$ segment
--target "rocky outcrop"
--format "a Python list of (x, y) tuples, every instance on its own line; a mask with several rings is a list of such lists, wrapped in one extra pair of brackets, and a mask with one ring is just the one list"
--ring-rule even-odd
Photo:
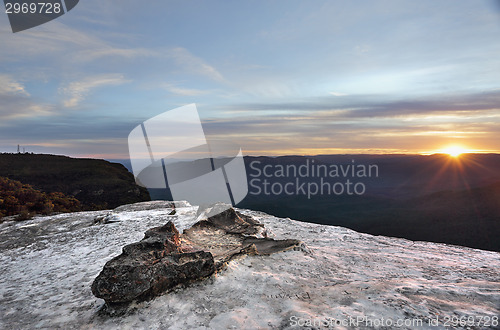
[[(299, 240), (275, 240), (268, 238), (263, 225), (249, 216), (243, 215), (231, 208), (216, 205), (197, 215), (198, 219), (206, 217), (199, 221), (181, 235), (170, 220), (166, 225), (149, 229), (141, 241), (123, 247), (122, 254), (107, 262), (101, 272), (92, 284), (92, 291), (94, 295), (105, 300), (109, 304), (125, 303), (135, 300), (142, 300), (156, 296), (181, 284), (187, 284), (207, 277), (224, 267), (231, 259), (245, 254), (254, 255), (258, 254), (265, 255), (302, 246)], [(225, 210), (218, 213), (221, 209)]]
[(138, 242), (125, 246), (121, 255), (106, 263), (103, 270), (92, 284), (92, 293), (110, 303), (121, 303), (156, 295), (179, 284), (211, 275), (214, 270), (214, 262), (211, 254), (203, 251), (188, 252), (181, 248), (179, 233), (171, 221), (165, 225), (147, 230), (144, 239)]

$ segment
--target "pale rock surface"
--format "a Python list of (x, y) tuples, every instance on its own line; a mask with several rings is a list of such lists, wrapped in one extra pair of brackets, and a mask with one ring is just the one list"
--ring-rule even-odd
[[(120, 329), (298, 329), (310, 322), (338, 321), (336, 328), (373, 328), (380, 320), (421, 319), (425, 329), (444, 329), (442, 322), (451, 317), (483, 319), (500, 316), (500, 253), (448, 245), (361, 234), (345, 228), (313, 224), (278, 218), (259, 212), (239, 210), (264, 224), (269, 236), (278, 239), (298, 239), (305, 243), (306, 248), (301, 251), (286, 251), (267, 256), (251, 256), (231, 261), (226, 269), (206, 280), (147, 301), (131, 305), (125, 316), (111, 317), (98, 313), (105, 301), (92, 296), (90, 285), (107, 261), (120, 254), (123, 246), (141, 239), (147, 229), (164, 224), (171, 220), (180, 231), (190, 227), (196, 220), (197, 208), (185, 203), (172, 215), (172, 205), (167, 202), (145, 202), (108, 211), (84, 212), (37, 218), (22, 222), (7, 221), (0, 225), (0, 329), (51, 328)], [(113, 222), (94, 225), (95, 218), (106, 216)], [(358, 317), (367, 318), (373, 323), (347, 324)], [(496, 326), (487, 327), (483, 326), (458, 326), (454, 328), (485, 329), (500, 328)], [(429, 325), (438, 315), (441, 321), (440, 326)], [(415, 329), (412, 324), (399, 329)], [(379, 327), (390, 329), (396, 326)]]

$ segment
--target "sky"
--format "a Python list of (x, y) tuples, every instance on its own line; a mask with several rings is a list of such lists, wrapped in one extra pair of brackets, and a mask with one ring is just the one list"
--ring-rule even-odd
[(29, 152), (112, 159), (128, 159), (127, 137), (132, 130), (146, 120), (164, 112), (187, 104), (196, 103), (207, 137), (228, 140), (240, 145), (245, 155), (303, 155), (353, 153), (433, 153), (455, 145), (474, 152), (500, 152), (500, 5), (498, 1), (469, 0), (401, 1), (181, 1), (82, 0), (73, 10), (53, 21), (22, 32), (12, 33), (6, 13), (0, 13), (0, 152), (16, 152), (18, 143)]

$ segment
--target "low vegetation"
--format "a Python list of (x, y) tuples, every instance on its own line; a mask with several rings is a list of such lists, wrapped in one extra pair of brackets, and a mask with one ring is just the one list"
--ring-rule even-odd
[(5, 216), (17, 215), (16, 219), (21, 220), (29, 219), (36, 214), (50, 214), (56, 212), (72, 212), (81, 210), (81, 203), (75, 198), (64, 194), (60, 192), (55, 192), (47, 193), (34, 189), (31, 185), (22, 183), (18, 181), (10, 179), (4, 177), (0, 177), (0, 219)]

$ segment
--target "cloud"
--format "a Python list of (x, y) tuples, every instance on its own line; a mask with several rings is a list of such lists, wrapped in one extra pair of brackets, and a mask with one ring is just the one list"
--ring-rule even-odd
[(34, 102), (22, 83), (14, 80), (11, 76), (4, 74), (0, 74), (0, 125), (4, 126), (6, 122), (11, 120), (29, 117), (45, 116), (52, 114), (52, 107), (47, 105), (41, 104)]
[(142, 56), (156, 56), (161, 55), (157, 51), (144, 48), (117, 47), (103, 39), (70, 27), (57, 21), (54, 21), (49, 24), (42, 25), (36, 29), (27, 30), (22, 33), (14, 34), (10, 33), (7, 28), (0, 28), (0, 33), (2, 36), (2, 46), (0, 53), (9, 61), (16, 61), (21, 58), (47, 55), (52, 58), (56, 56), (58, 60), (68, 60), (72, 62), (88, 62), (103, 57), (113, 57), (134, 58)]
[(158, 59), (162, 59), (166, 58), (172, 60), (177, 68), (180, 68), (188, 73), (206, 77), (217, 82), (224, 82), (225, 80), (222, 74), (214, 67), (201, 58), (194, 55), (186, 49), (181, 47), (168, 48), (164, 49), (134, 48), (127, 48), (113, 47), (106, 44), (100, 43), (87, 50), (81, 50), (74, 59), (80, 62), (87, 62), (104, 57), (113, 58), (118, 57), (132, 59), (143, 57), (153, 57)]
[(423, 96), (419, 98), (395, 99), (389, 96), (359, 95), (347, 95), (341, 98), (305, 98), (294, 101), (270, 103), (255, 103), (235, 104), (227, 108), (234, 112), (265, 111), (293, 113), (305, 113), (326, 116), (331, 116), (337, 118), (359, 119), (366, 118), (398, 118), (414, 116), (446, 114), (454, 113), (455, 114), (477, 112), (487, 113), (494, 111), (500, 111), (500, 89), (482, 92), (465, 94), (444, 94), (437, 96)]
[(113, 47), (106, 45), (101, 45), (93, 49), (80, 51), (74, 58), (77, 62), (88, 62), (104, 57), (118, 57), (132, 59), (140, 57), (150, 57), (159, 56), (161, 53), (155, 50), (144, 48), (121, 48)]
[(498, 140), (500, 132), (498, 128), (500, 121), (500, 117), (494, 122), (479, 122), (472, 125), (468, 122), (436, 122), (431, 119), (414, 121), (410, 124), (404, 120), (383, 118), (344, 120), (329, 119), (303, 114), (290, 116), (284, 115), (250, 116), (240, 118), (236, 120), (229, 118), (210, 121), (204, 121), (204, 128), (208, 138), (229, 139), (241, 145), (245, 151), (255, 154), (306, 154), (355, 152), (371, 152), (375, 149), (385, 152), (419, 152), (426, 148), (432, 149), (434, 145), (444, 144), (458, 139), (470, 141), (472, 145), (485, 145), (479, 141), (493, 141)]
[(338, 97), (343, 96), (347, 96), (348, 94), (337, 92), (329, 92), (330, 95), (336, 96)]
[(0, 51), (7, 61), (16, 61), (22, 58), (30, 58), (34, 56), (49, 55), (54, 55), (54, 53), (62, 53), (68, 50), (95, 48), (105, 44), (97, 38), (88, 35), (66, 26), (58, 22), (54, 21), (49, 24), (42, 25), (36, 29), (27, 30), (22, 33), (15, 34), (9, 33), (7, 26), (0, 30), (2, 37), (2, 47)]
[(14, 80), (11, 76), (4, 74), (0, 74), (0, 95), (4, 95), (13, 94), (17, 95), (30, 96), (28, 92), (26, 91), (24, 86), (20, 83)]
[(120, 74), (101, 74), (103, 75), (98, 75), (87, 77), (83, 80), (71, 82), (67, 87), (63, 87), (59, 90), (63, 93), (69, 97), (63, 101), (64, 106), (69, 108), (73, 108), (78, 106), (85, 98), (91, 91), (97, 88), (105, 86), (120, 85), (129, 82), (129, 80), (127, 80)]
[(22, 121), (15, 122), (11, 125), (2, 126), (0, 130), (0, 149), (14, 151), (18, 143), (26, 147), (26, 151), (71, 155), (81, 157), (105, 157), (104, 154), (109, 154), (108, 158), (128, 158), (127, 136), (130, 132), (140, 121), (130, 116), (123, 116), (119, 118), (102, 116), (97, 118), (83, 111), (70, 113), (66, 110), (65, 115), (49, 117), (41, 120), (34, 118), (22, 118)]
[(191, 89), (179, 87), (172, 84), (164, 84), (163, 87), (164, 89), (173, 94), (184, 96), (197, 96), (207, 94), (208, 92), (203, 90), (195, 89)]
[(439, 97), (432, 97), (420, 99), (413, 99), (393, 101), (366, 103), (353, 104), (354, 110), (350, 110), (344, 114), (348, 117), (367, 118), (372, 118), (379, 117), (390, 118), (399, 117), (454, 113), (455, 114), (477, 112), (488, 112), (500, 110), (500, 91), (490, 91), (481, 93), (454, 95), (443, 95)]
[[(235, 110), (230, 117), (215, 117), (204, 120), (204, 129), (208, 136), (224, 139), (230, 138), (254, 154), (265, 153), (304, 153), (337, 152), (341, 149), (346, 150), (364, 149), (393, 150), (418, 152), (425, 148), (459, 139), (471, 141), (471, 145), (486, 145), (484, 141), (496, 141), (500, 136), (500, 91), (489, 92), (452, 95), (438, 97), (431, 96), (414, 99), (392, 101), (389, 97), (382, 98), (373, 96), (348, 96), (340, 99), (332, 97), (303, 100), (288, 103), (244, 104), (227, 107)], [(331, 151), (314, 151), (317, 148)]]
[(223, 82), (225, 80), (221, 73), (216, 69), (212, 66), (208, 64), (202, 59), (190, 53), (187, 49), (180, 47), (169, 49), (167, 53), (176, 63), (176, 64), (188, 71), (195, 74), (205, 76), (211, 79), (219, 82)]
[(48, 116), (53, 114), (54, 107), (50, 105), (42, 104), (38, 104), (28, 97), (20, 95), (10, 95), (0, 94), (0, 126), (5, 126), (9, 121), (18, 119), (27, 118), (34, 118), (42, 116)]
[[(160, 70), (170, 75), (178, 74), (183, 77), (190, 75), (207, 78), (216, 82), (225, 82), (225, 78), (214, 66), (182, 47), (155, 47), (151, 48), (142, 46), (135, 47), (130, 44), (117, 43), (115, 35), (90, 33), (84, 30), (75, 29), (57, 21), (34, 28), (15, 35), (10, 32), (6, 28), (0, 27), (0, 35), (2, 35), (2, 47), (0, 47), (0, 57), (4, 59), (4, 63), (16, 68), (16, 76), (32, 81), (34, 80), (33, 72), (41, 73), (45, 79), (60, 79), (66, 76), (77, 76), (85, 72), (100, 73), (110, 67), (119, 72), (126, 72), (131, 76), (138, 74), (142, 77), (150, 75), (156, 75)], [(69, 89), (75, 89), (73, 94), (66, 88), (66, 92), (75, 95), (64, 102), (66, 107), (74, 107), (79, 103), (86, 92), (77, 90), (86, 87), (75, 85)], [(170, 91), (175, 94), (188, 96), (204, 94), (200, 91), (173, 86)], [(145, 71), (137, 72), (135, 68), (144, 67), (139, 64), (130, 65), (146, 59), (148, 64)], [(91, 82), (85, 81), (79, 83), (91, 86)]]

